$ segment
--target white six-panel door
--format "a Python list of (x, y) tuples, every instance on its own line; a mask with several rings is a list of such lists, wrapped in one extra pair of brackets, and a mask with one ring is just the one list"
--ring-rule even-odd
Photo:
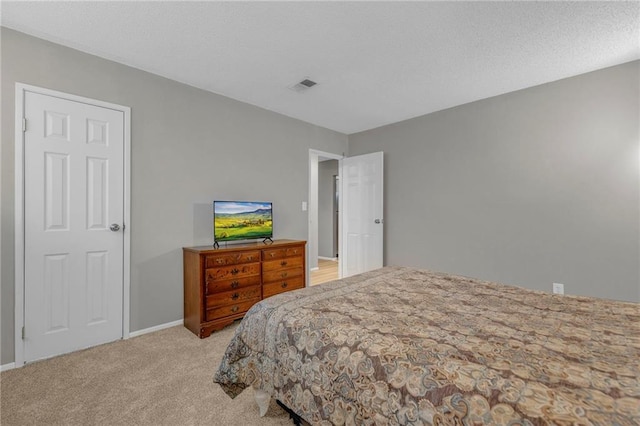
[(37, 93), (24, 91), (24, 114), (26, 121), (24, 140), (24, 361), (28, 362), (123, 338), (123, 310), (124, 184), (123, 179), (125, 119), (122, 111)]
[(383, 210), (383, 151), (374, 153), (345, 158), (342, 161), (342, 191), (341, 195), (342, 223), (340, 258), (341, 276), (345, 277), (383, 267), (383, 231), (384, 227)]

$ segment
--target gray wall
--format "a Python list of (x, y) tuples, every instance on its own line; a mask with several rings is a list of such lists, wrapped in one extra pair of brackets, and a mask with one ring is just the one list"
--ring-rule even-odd
[(338, 174), (338, 160), (327, 160), (319, 163), (318, 167), (318, 210), (319, 246), (318, 255), (323, 257), (334, 258), (335, 254), (336, 241), (334, 229), (335, 215), (335, 208), (334, 201), (335, 197), (334, 186), (334, 176)]
[(14, 129), (15, 81), (132, 107), (132, 154), (131, 283), (131, 332), (181, 319), (183, 311), (181, 247), (212, 243), (211, 200), (218, 199), (265, 200), (274, 202), (275, 238), (307, 239), (307, 213), (301, 211), (300, 203), (308, 198), (308, 152), (310, 148), (339, 154), (347, 150), (347, 139), (345, 135), (312, 125), (55, 44), (3, 28), (1, 33), (2, 87), (2, 123), (1, 268), (1, 364), (12, 362), (14, 354)]
[(354, 155), (383, 150), (385, 154), (385, 264), (411, 265), (549, 291), (553, 282), (564, 283), (566, 293), (640, 302), (639, 204), (640, 100), (639, 87), (640, 61), (610, 68), (468, 104), (349, 136), (349, 153)]

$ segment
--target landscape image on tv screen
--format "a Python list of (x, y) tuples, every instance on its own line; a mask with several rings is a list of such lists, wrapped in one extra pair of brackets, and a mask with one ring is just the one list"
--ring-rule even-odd
[(266, 202), (217, 201), (214, 201), (214, 239), (216, 242), (238, 240), (267, 238), (271, 238), (273, 233), (272, 203)]

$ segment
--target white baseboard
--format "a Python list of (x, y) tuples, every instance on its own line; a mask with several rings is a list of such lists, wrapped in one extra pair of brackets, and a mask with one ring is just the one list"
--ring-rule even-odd
[(321, 256), (318, 256), (318, 259), (328, 260), (332, 261), (336, 261), (339, 259), (335, 257), (334, 258)]
[(314, 271), (319, 270), (319, 267), (314, 267), (309, 269), (311, 270), (309, 271)]
[[(181, 319), (175, 321), (144, 329), (135, 331), (129, 333), (129, 338), (137, 337), (146, 334), (150, 333), (164, 329), (180, 325), (183, 325), (184, 321), (185, 320)], [(0, 372), (1, 372), (17, 368), (16, 367), (15, 362), (11, 362), (11, 363), (0, 365)]]
[(168, 328), (184, 324), (184, 320), (180, 319), (175, 321), (163, 324), (148, 328), (131, 332), (129, 334), (129, 338), (137, 337), (146, 334), (162, 330)]
[(0, 372), (1, 372), (13, 369), (15, 368), (15, 363), (13, 362), (10, 363), (2, 365), (0, 365)]

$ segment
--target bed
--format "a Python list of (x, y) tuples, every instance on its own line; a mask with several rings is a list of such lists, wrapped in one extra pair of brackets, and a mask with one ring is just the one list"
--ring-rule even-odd
[(591, 298), (555, 295), (463, 277), (404, 267), (388, 267), (314, 287), (281, 294), (254, 305), (238, 327), (213, 378), (232, 399), (251, 385), (262, 408), (271, 396), (313, 425), (640, 425), (640, 304)]

